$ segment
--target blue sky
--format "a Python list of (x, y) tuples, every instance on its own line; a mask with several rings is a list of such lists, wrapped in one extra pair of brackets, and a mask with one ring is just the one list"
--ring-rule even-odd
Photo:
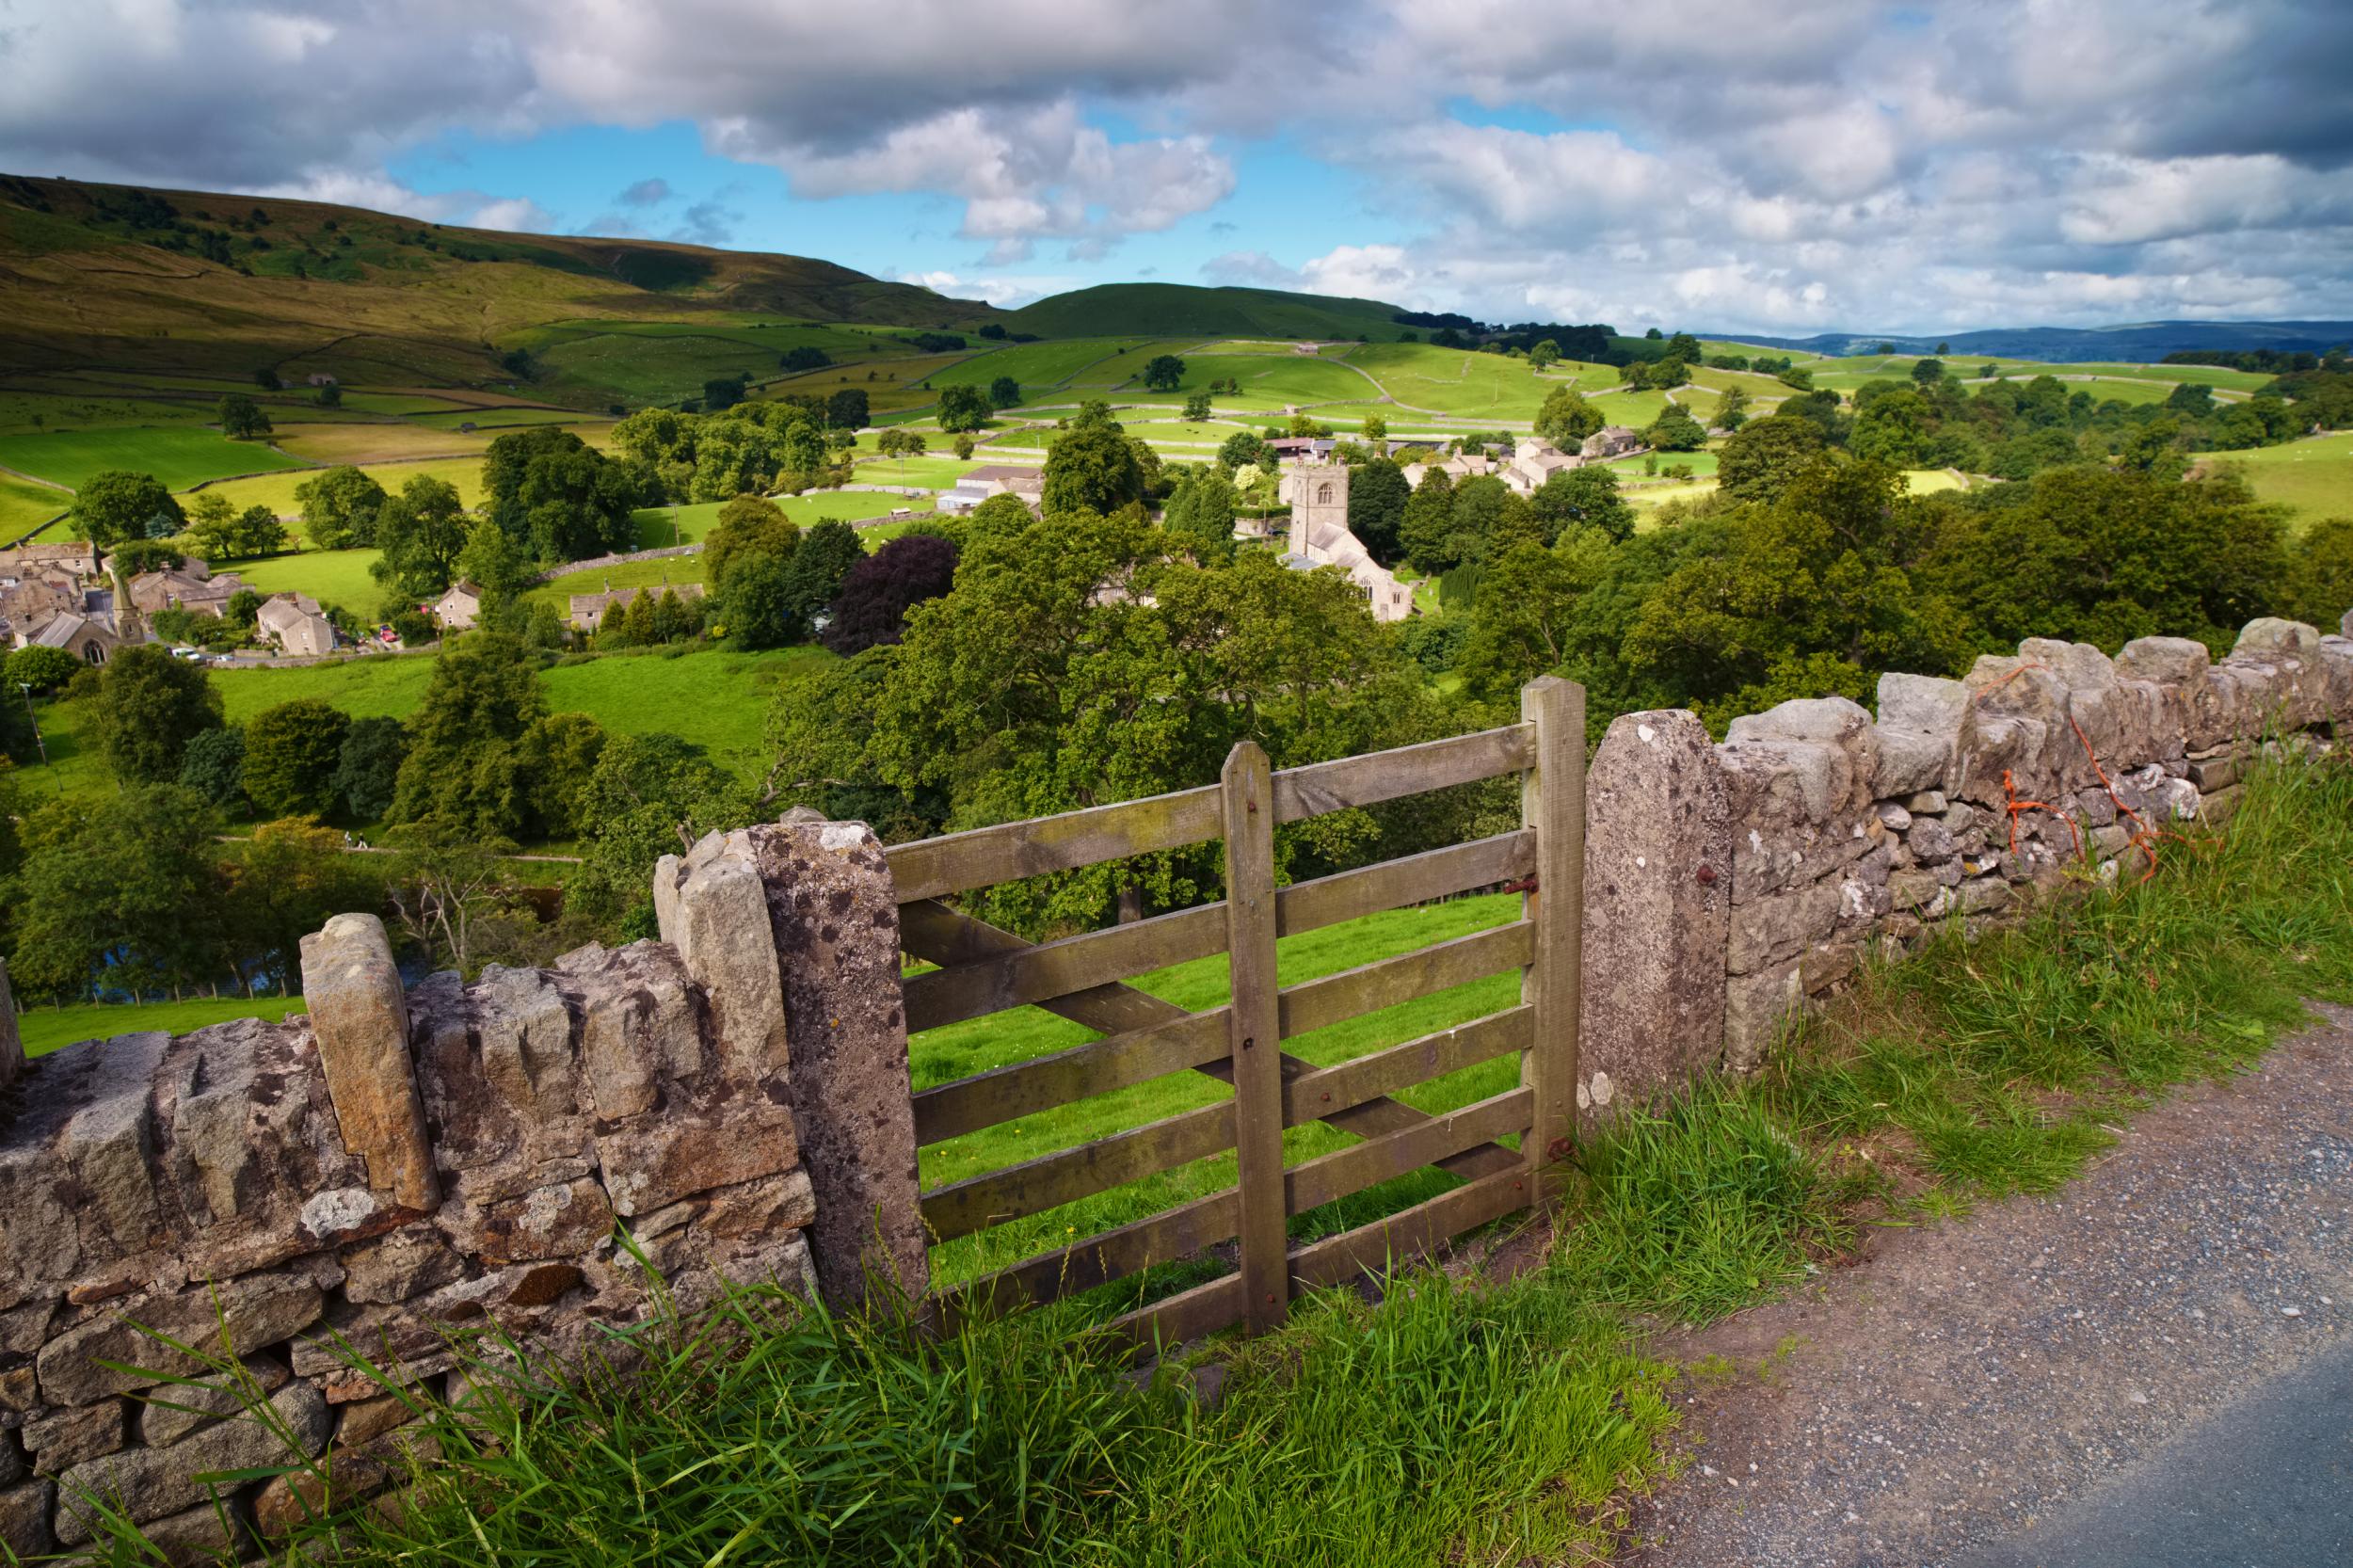
[(1100, 281), (1246, 282), (1379, 298), (1483, 316), (1791, 333), (2218, 317), (2353, 317), (2353, 8), (2337, 0), (1986, 0), (1946, 7), (1786, 0), (1767, 10), (1702, 0), (1599, 5), (1581, 0), (871, 0), (854, 12), (787, 0), (0, 0), (0, 169), (334, 200), (480, 227), (644, 235), (804, 254), (1004, 304)]

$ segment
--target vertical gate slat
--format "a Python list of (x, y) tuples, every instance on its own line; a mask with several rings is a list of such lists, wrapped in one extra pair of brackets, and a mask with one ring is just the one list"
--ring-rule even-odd
[(1533, 1123), (1524, 1141), (1531, 1203), (1556, 1196), (1546, 1172), (1568, 1153), (1574, 1133), (1580, 1016), (1585, 807), (1585, 695), (1580, 684), (1546, 676), (1522, 688), (1523, 718), (1535, 727), (1533, 764), (1523, 777), (1523, 824), (1536, 830), (1536, 888), (1524, 896), (1524, 916), (1535, 924), (1532, 960), (1523, 972), (1523, 1000), (1533, 1006), (1533, 1039), (1523, 1064), (1523, 1081), (1534, 1094)]
[(1222, 775), (1231, 984), (1230, 1041), (1236, 1107), (1241, 1264), (1246, 1323), (1253, 1334), (1279, 1325), (1287, 1316), (1289, 1288), (1282, 1143), (1283, 1116), (1276, 969), (1276, 921), (1273, 834), (1274, 815), (1271, 765), (1263, 749), (1244, 741), (1232, 748)]

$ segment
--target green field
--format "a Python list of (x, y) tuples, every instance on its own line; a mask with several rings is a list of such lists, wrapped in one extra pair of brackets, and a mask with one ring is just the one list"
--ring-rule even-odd
[[(946, 438), (927, 438), (933, 450), (922, 456), (904, 458), (871, 457), (857, 464), (856, 473), (857, 483), (897, 485), (940, 488), (950, 488), (965, 473), (990, 461), (991, 444), (977, 445), (973, 459), (962, 459), (936, 453), (949, 445)], [(895, 498), (894, 504), (923, 504), (919, 499)], [(1016, 431), (1010, 439), (1018, 439), (1021, 433)]]
[[(827, 518), (855, 522), (885, 516), (903, 506), (929, 512), (932, 504), (922, 499), (868, 491), (817, 491), (800, 496), (773, 498), (789, 517), (805, 527)], [(636, 513), (640, 549), (653, 549), (700, 541), (715, 524), (724, 503), (710, 503), (678, 506), (642, 509)]]
[[(397, 491), (410, 477), (430, 476), (452, 483), (468, 507), (480, 505), (484, 495), (481, 457), (452, 457), (359, 465), (389, 491)], [(294, 492), (317, 471), (298, 471), (229, 481), (203, 487), (206, 490), (220, 493), (239, 508), (264, 504), (282, 518), (297, 516), (301, 506)]]
[(264, 595), (291, 591), (306, 593), (325, 604), (343, 606), (364, 620), (373, 619), (385, 589), (369, 572), (381, 552), (371, 548), (338, 551), (310, 551), (248, 560), (214, 563), (215, 570), (232, 573)]
[[(1144, 342), (1088, 367), (1074, 385), (1117, 387), (1141, 375), (1149, 360), (1163, 353), (1172, 354), (1189, 360), (1196, 355), (1215, 352), (1219, 345), (1204, 344), (1199, 338), (1162, 338)], [(1278, 351), (1288, 352), (1288, 344), (1277, 345)], [(1138, 344), (1135, 338), (1120, 340), (1131, 344)]]
[(258, 442), (232, 441), (201, 426), (128, 426), (0, 437), (0, 466), (75, 488), (99, 472), (121, 469), (152, 473), (172, 490), (221, 476), (298, 468), (299, 462)]
[[(1026, 391), (1056, 388), (1091, 366), (1121, 355), (1137, 341), (1133, 337), (1055, 340), (1011, 346), (984, 353), (938, 370), (929, 376), (936, 388), (950, 385), (986, 386), (1000, 376), (1012, 376)], [(1090, 374), (1087, 379), (1114, 385), (1116, 379)]]
[[(1375, 344), (1356, 346), (1348, 352), (1346, 361), (1376, 378), (1382, 391), (1408, 408), (1499, 420), (1532, 421), (1549, 392), (1562, 379), (1585, 385), (1584, 368), (1541, 379), (1525, 360), (1444, 348), (1423, 344)], [(1607, 368), (1592, 385), (1614, 385), (1619, 377)]]
[(37, 484), (0, 472), (0, 542), (11, 540), (66, 510), (72, 504), (72, 495), (47, 486)]
[(1119, 389), (1121, 399), (1129, 402), (1181, 403), (1194, 392), (1208, 391), (1210, 381), (1230, 378), (1239, 382), (1242, 395), (1215, 394), (1216, 408), (1267, 410), (1291, 405), (1363, 399), (1375, 392), (1365, 376), (1334, 360), (1304, 355), (1204, 355), (1185, 357), (1185, 374), (1178, 388), (1172, 392), (1147, 391), (1135, 381)]
[(507, 427), (544, 424), (578, 424), (583, 421), (580, 411), (531, 407), (509, 407), (491, 408), (458, 408), (412, 415), (409, 423), (445, 431), (457, 431), (462, 424), (472, 424), (484, 430)]
[[(927, 1189), (1214, 1102), (1231, 1091), (1202, 1075), (1180, 1073), (933, 1145), (921, 1152), (921, 1173)], [(964, 1239), (934, 1251), (935, 1278), (946, 1282), (969, 1276), (1233, 1184), (1233, 1157), (1228, 1153)], [(1510, 920), (1519, 914), (1518, 898), (1494, 895), (1390, 912), (1285, 939), (1278, 944), (1279, 980), (1285, 986)], [(1068, 1048), (1093, 1037), (1091, 1032), (1033, 1007), (916, 1034), (909, 1045), (916, 1089)], [(1515, 972), (1493, 977), (1283, 1042), (1285, 1051), (1318, 1064), (1330, 1064), (1513, 1005), (1519, 998)], [(1294, 1234), (1321, 1235), (1452, 1185), (1454, 1179), (1427, 1170), (1293, 1220)], [(1430, 1112), (1450, 1110), (1500, 1091), (1517, 1080), (1517, 1059), (1506, 1056), (1405, 1091), (1397, 1097)], [(1229, 995), (1225, 961), (1222, 954), (1149, 974), (1132, 984), (1192, 1011), (1221, 1005)], [(1286, 1160), (1293, 1162), (1341, 1147), (1353, 1140), (1316, 1124), (1285, 1134)]]
[(19, 1032), (26, 1054), (34, 1058), (83, 1040), (110, 1038), (126, 1033), (158, 1031), (181, 1035), (212, 1024), (250, 1017), (275, 1022), (303, 1008), (302, 997), (263, 997), (248, 999), (232, 997), (135, 1005), (85, 1004), (59, 1008), (36, 1008), (19, 1016)]
[(658, 598), (664, 584), (705, 584), (704, 559), (700, 553), (629, 562), (566, 574), (531, 588), (524, 597), (535, 601), (544, 600), (568, 615), (568, 596), (631, 588), (648, 588)]
[(2353, 435), (2334, 434), (2254, 450), (2204, 455), (2201, 461), (2241, 468), (2259, 498), (2287, 506), (2297, 526), (2326, 518), (2353, 517)]
[(1668, 401), (1663, 392), (1647, 391), (1604, 393), (1588, 399), (1610, 424), (1628, 426), (1638, 430), (1647, 427), (1665, 409)]

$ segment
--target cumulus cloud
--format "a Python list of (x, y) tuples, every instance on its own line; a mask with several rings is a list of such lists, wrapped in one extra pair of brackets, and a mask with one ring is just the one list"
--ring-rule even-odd
[[(0, 0), (10, 89), (0, 97), (0, 167), (168, 184), (326, 195), (450, 221), (521, 221), (519, 193), (421, 194), (384, 174), (399, 155), (455, 130), (518, 136), (584, 123), (642, 128), (686, 120), (716, 154), (778, 170), (803, 200), (898, 193), (942, 201), (973, 259), (964, 286), (1016, 291), (1046, 278), (1041, 253), (1082, 268), (1152, 234), (1207, 231), (1225, 250), (1202, 275), (1516, 318), (1576, 316), (1634, 326), (1929, 328), (2210, 312), (2353, 315), (2353, 9), (2335, 0), (2015, 0), (1931, 8), (1897, 0), (1788, 0), (1752, 15), (1705, 0), (1609, 7), (1545, 0), (1002, 0), (980, 13), (948, 0), (875, 0), (850, 28), (826, 10), (750, 0), (101, 0), (12, 11)], [(1321, 166), (1305, 175), (1365, 193), (1361, 208), (1312, 237), (1240, 232), (1226, 210), (1262, 137)], [(716, 201), (678, 210), (667, 181), (652, 175), (618, 192), (596, 226), (725, 243), (741, 219)], [(1303, 178), (1290, 155), (1267, 179)]]

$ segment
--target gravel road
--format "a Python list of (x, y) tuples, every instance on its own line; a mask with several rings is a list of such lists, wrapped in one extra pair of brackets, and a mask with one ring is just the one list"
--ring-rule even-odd
[(2129, 1529), (2203, 1553), (2179, 1560), (2284, 1568), (2348, 1561), (2327, 1544), (2353, 1539), (2353, 1496), (2327, 1480), (2353, 1416), (2344, 1400), (2353, 1347), (2353, 1011), (2329, 1008), (2325, 1024), (2281, 1043), (2258, 1068), (2223, 1085), (2200, 1085), (2137, 1117), (2118, 1144), (2061, 1193), (1982, 1208), (1966, 1222), (1889, 1234), (1869, 1259), (1793, 1298), (1657, 1343), (1657, 1352), (1684, 1363), (1719, 1355), (1737, 1370), (1689, 1380), (1689, 1467), (1641, 1510), (1625, 1558), (1646, 1568), (1873, 1568), (2130, 1562), (2152, 1568), (2176, 1558), (2135, 1553)]

